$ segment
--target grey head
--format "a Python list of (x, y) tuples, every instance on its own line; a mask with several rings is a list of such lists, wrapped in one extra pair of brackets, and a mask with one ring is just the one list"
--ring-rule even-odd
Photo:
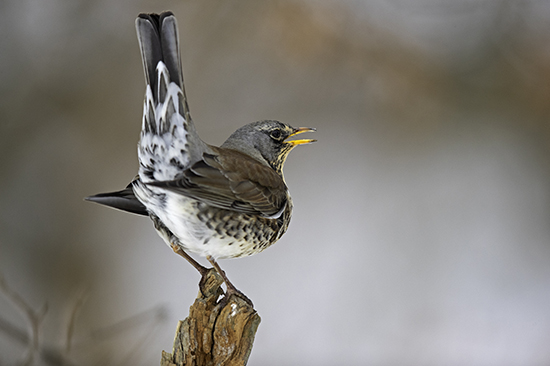
[(272, 167), (281, 177), (284, 163), (290, 151), (296, 146), (314, 142), (317, 140), (310, 139), (288, 140), (289, 138), (301, 133), (308, 132), (314, 132), (316, 129), (305, 127), (295, 128), (287, 124), (273, 120), (265, 120), (248, 124), (238, 129), (225, 141), (221, 147), (238, 151), (254, 158), (259, 161)]

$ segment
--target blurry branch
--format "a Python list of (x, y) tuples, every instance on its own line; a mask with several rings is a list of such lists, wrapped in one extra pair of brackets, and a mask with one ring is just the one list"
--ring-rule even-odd
[(28, 345), (29, 349), (28, 354), (24, 360), (18, 363), (22, 365), (33, 365), (38, 358), (46, 365), (69, 366), (73, 365), (69, 361), (65, 359), (61, 353), (54, 349), (45, 347), (40, 347), (39, 336), (40, 327), (45, 317), (47, 310), (47, 306), (45, 303), (38, 312), (33, 310), (21, 296), (10, 287), (5, 280), (2, 274), (0, 274), (0, 292), (2, 293), (15, 304), (16, 308), (18, 308), (28, 320), (31, 326), (31, 335), (29, 336), (26, 331), (21, 329), (4, 319), (0, 318), (0, 330), (19, 343)]
[[(34, 354), (38, 354), (40, 359), (45, 365), (66, 366), (74, 365), (63, 357), (63, 355), (55, 349), (47, 347), (42, 347), (34, 351)], [(19, 343), (24, 344), (29, 344), (31, 339), (24, 330), (20, 329), (4, 319), (0, 318), (0, 331), (6, 334)], [(22, 365), (31, 365), (35, 360), (34, 355), (19, 363)]]
[[(78, 353), (89, 348), (98, 342), (108, 340), (120, 336), (121, 332), (130, 331), (134, 332), (136, 328), (144, 328), (144, 323), (148, 321), (147, 331), (142, 339), (136, 336), (137, 341), (133, 348), (125, 353), (119, 353), (126, 364), (137, 363), (128, 361), (139, 356), (146, 338), (152, 336), (152, 328), (166, 318), (166, 308), (158, 306), (129, 317), (109, 326), (92, 331), (89, 335), (75, 344), (75, 333), (78, 314), (88, 296), (88, 291), (82, 291), (78, 294), (70, 312), (65, 337), (65, 347), (48, 347), (40, 343), (40, 329), (46, 314), (47, 307), (45, 303), (40, 310), (36, 311), (14, 290), (9, 286), (0, 273), (0, 293), (4, 294), (23, 314), (32, 327), (30, 333), (0, 316), (0, 332), (5, 334), (12, 340), (17, 343), (28, 346), (29, 350), (27, 356), (17, 364), (27, 366), (37, 364), (64, 366), (70, 366), (76, 364), (69, 360), (70, 351)], [(112, 364), (112, 360), (108, 361)]]
[(120, 361), (117, 364), (114, 360), (110, 359), (110, 364), (130, 365), (135, 364), (140, 364), (140, 357), (142, 357), (143, 351), (147, 345), (147, 340), (155, 335), (155, 328), (165, 321), (167, 317), (167, 311), (165, 306), (157, 306), (128, 317), (108, 326), (97, 329), (91, 332), (89, 341), (93, 343), (101, 341), (110, 341), (115, 340), (125, 333), (131, 332), (132, 336), (131, 341), (125, 343), (124, 351), (119, 352), (116, 356)]
[[(31, 333), (30, 337), (26, 336), (24, 331), (15, 331), (14, 335), (16, 339), (22, 340), (24, 335), (29, 346), (27, 357), (21, 364), (24, 365), (30, 365), (34, 363), (35, 356), (39, 348), (39, 334), (41, 325), (47, 311), (47, 303), (44, 304), (39, 311), (35, 311), (19, 294), (9, 287), (2, 274), (0, 274), (0, 291), (9, 299), (13, 302), (16, 308), (20, 310), (29, 322), (31, 327)], [(16, 330), (16, 328), (10, 325), (9, 329)], [(7, 324), (6, 320), (1, 322)]]
[(77, 297), (75, 304), (70, 313), (65, 340), (66, 344), (65, 351), (67, 354), (70, 352), (72, 344), (72, 339), (73, 339), (76, 322), (77, 315), (82, 306), (85, 302), (87, 298), (88, 293), (85, 291), (81, 291)]
[(26, 332), (4, 319), (0, 318), (0, 331), (11, 337), (11, 338), (19, 343), (24, 344), (28, 344), (29, 338)]
[(135, 332), (136, 328), (145, 326), (143, 325), (149, 322), (158, 323), (167, 319), (167, 309), (163, 306), (156, 306), (154, 307), (130, 316), (115, 323), (92, 331), (90, 335), (93, 340), (106, 340), (117, 336), (126, 331), (130, 331)]
[(228, 298), (224, 296), (218, 301), (223, 292), (220, 286), (223, 282), (222, 277), (212, 268), (207, 275), (198, 297), (190, 308), (188, 317), (178, 323), (172, 354), (162, 351), (161, 366), (204, 366), (208, 365), (231, 366), (244, 366), (247, 362), (252, 349), (255, 334), (261, 320), (260, 317), (250, 304), (241, 298), (233, 295)]
[(29, 350), (25, 359), (18, 364), (24, 365), (30, 365), (35, 364), (38, 358), (45, 365), (70, 366), (72, 365), (59, 351), (52, 348), (41, 346), (39, 336), (41, 325), (45, 317), (48, 305), (44, 304), (39, 311), (35, 311), (21, 296), (8, 285), (2, 274), (0, 274), (0, 292), (13, 302), (16, 308), (20, 310), (31, 325), (31, 333), (29, 336), (26, 331), (12, 324), (7, 320), (0, 318), (0, 330), (17, 342), (28, 346)]

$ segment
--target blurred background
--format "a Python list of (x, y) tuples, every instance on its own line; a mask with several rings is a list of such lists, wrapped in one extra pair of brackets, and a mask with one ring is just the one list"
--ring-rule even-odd
[(285, 177), (296, 205), (290, 230), (276, 245), (254, 257), (220, 262), (233, 282), (252, 299), (262, 319), (249, 365), (550, 365), (550, 22), (549, 1), (395, 0), (160, 1), (120, 0), (9, 0), (0, 2), (0, 270), (3, 280), (0, 295), (0, 365), (29, 361), (28, 346), (31, 326), (15, 291), (40, 321), (34, 364), (60, 364), (59, 355), (76, 365), (159, 365), (161, 350), (171, 351), (177, 321), (184, 318), (197, 293), (198, 273), (164, 244), (147, 218), (126, 214), (82, 201), (86, 195), (123, 188), (137, 173), (137, 150), (145, 84), (134, 26), (136, 14), (171, 9), (178, 17), (187, 92), (193, 118), (204, 141), (219, 145), (240, 125), (262, 119), (277, 119), (295, 126), (316, 127), (318, 143), (296, 149), (286, 162)]

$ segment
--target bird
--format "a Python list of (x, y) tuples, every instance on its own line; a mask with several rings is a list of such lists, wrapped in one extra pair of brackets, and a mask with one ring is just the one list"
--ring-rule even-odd
[(316, 131), (315, 128), (301, 127), (297, 128), (275, 120), (264, 120), (247, 124), (237, 130), (219, 147), (205, 143), (199, 136), (190, 114), (184, 83), (176, 18), (171, 11), (159, 13), (140, 13), (136, 20), (136, 28), (143, 64), (146, 86), (141, 131), (138, 146), (139, 172), (124, 190), (88, 196), (86, 200), (138, 215), (149, 216), (161, 238), (177, 253), (190, 262), (201, 274), (203, 280), (208, 269), (196, 261), (189, 253), (205, 257), (222, 277), (229, 295), (233, 293), (249, 299), (233, 285), (216, 260), (249, 256), (260, 252), (278, 241), (287, 230), (291, 218), (293, 206), (291, 197), (283, 175), (283, 166), (290, 151), (296, 146), (312, 143), (315, 139), (290, 139), (299, 134)]

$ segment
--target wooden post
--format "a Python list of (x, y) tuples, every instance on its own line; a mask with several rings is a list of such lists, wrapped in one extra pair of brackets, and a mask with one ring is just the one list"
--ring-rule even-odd
[(257, 313), (250, 304), (241, 298), (233, 295), (226, 299), (221, 286), (223, 279), (214, 269), (210, 269), (206, 276), (198, 296), (194, 303), (190, 308), (188, 317), (178, 323), (172, 353), (162, 352), (161, 366), (244, 366), (247, 362), (252, 349), (254, 338), (261, 319)]

